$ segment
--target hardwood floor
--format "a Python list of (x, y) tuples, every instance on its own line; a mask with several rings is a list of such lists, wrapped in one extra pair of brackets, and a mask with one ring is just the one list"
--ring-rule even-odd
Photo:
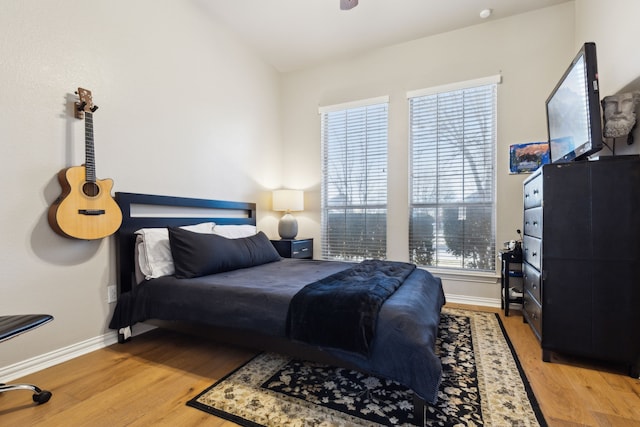
[[(573, 426), (640, 426), (640, 380), (625, 375), (624, 368), (553, 355), (551, 363), (544, 363), (541, 358), (541, 348), (528, 324), (524, 323), (519, 311), (512, 310), (508, 318), (501, 313), (501, 318), (545, 417), (549, 425), (566, 427)], [(466, 308), (487, 311), (499, 311), (473, 306), (460, 306)]]
[[(19, 391), (0, 394), (0, 425), (13, 426), (179, 426), (236, 426), (231, 423), (186, 406), (185, 402), (254, 355), (253, 351), (224, 345), (173, 332), (156, 330), (143, 335), (124, 345), (118, 344), (91, 353), (12, 382), (31, 382), (54, 393), (48, 404), (34, 405), (29, 391)], [(640, 426), (640, 380), (631, 378), (610, 366), (588, 364), (582, 361), (556, 357), (551, 364), (542, 362), (540, 346), (517, 311), (507, 318), (501, 317), (546, 418), (550, 426)], [(482, 307), (449, 304), (453, 306), (484, 311), (499, 311)]]

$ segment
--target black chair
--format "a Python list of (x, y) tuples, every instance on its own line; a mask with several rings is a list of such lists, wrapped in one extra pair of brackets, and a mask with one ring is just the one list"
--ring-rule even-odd
[[(53, 316), (45, 314), (38, 314), (34, 315), (16, 315), (0, 316), (0, 342), (13, 338), (23, 333), (27, 332), (53, 320)], [(53, 394), (47, 390), (43, 390), (32, 384), (0, 384), (0, 393), (16, 390), (30, 390), (34, 392), (33, 396), (33, 401), (39, 404), (47, 403)]]

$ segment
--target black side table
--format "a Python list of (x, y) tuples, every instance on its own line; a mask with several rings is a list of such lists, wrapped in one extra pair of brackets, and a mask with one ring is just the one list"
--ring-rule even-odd
[(304, 239), (289, 239), (271, 240), (271, 242), (278, 252), (280, 256), (286, 258), (309, 259), (313, 257), (313, 238), (306, 238)]
[(523, 304), (523, 288), (522, 255), (522, 251), (503, 251), (501, 254), (501, 306), (504, 310), (505, 316), (509, 316), (510, 304)]

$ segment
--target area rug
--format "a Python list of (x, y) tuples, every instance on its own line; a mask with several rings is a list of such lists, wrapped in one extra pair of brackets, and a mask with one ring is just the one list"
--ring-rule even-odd
[[(374, 377), (354, 371), (289, 358), (278, 354), (262, 353), (189, 401), (188, 405), (244, 426), (414, 426), (412, 392), (396, 382)], [(437, 348), (443, 367), (443, 376), (437, 403), (427, 407), (426, 426), (547, 426), (528, 382), (497, 314), (446, 308), (442, 312)]]

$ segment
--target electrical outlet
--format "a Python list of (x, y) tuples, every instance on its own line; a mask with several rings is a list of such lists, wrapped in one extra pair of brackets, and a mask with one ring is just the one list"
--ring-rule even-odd
[(117, 301), (117, 286), (115, 285), (111, 285), (107, 287), (108, 294), (107, 297), (107, 302), (109, 303), (113, 303)]

